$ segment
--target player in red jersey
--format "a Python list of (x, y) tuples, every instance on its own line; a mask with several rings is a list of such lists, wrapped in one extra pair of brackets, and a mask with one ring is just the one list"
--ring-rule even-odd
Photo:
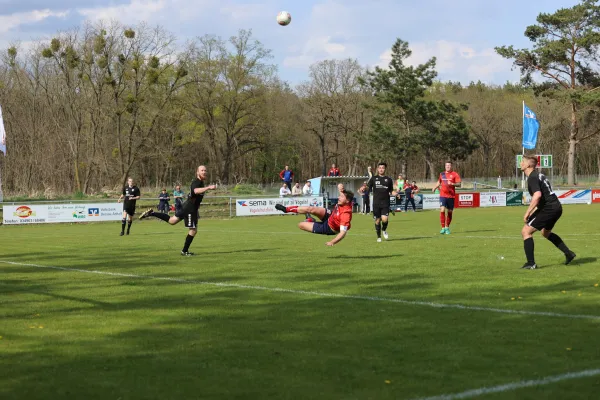
[(445, 171), (441, 173), (436, 186), (434, 187), (433, 192), (435, 192), (439, 187), (440, 191), (440, 221), (442, 229), (441, 229), (440, 234), (450, 234), (449, 226), (452, 220), (452, 216), (454, 207), (455, 187), (461, 185), (461, 179), (458, 173), (452, 170), (452, 162), (445, 162)]
[(317, 234), (332, 235), (337, 235), (332, 240), (326, 243), (327, 246), (332, 246), (343, 240), (351, 226), (352, 212), (352, 203), (354, 196), (352, 192), (341, 188), (338, 198), (338, 202), (332, 211), (322, 207), (304, 206), (290, 206), (286, 207), (280, 204), (275, 205), (276, 209), (285, 213), (309, 213), (319, 218), (322, 222), (314, 222), (304, 221), (299, 223), (298, 227), (302, 230)]

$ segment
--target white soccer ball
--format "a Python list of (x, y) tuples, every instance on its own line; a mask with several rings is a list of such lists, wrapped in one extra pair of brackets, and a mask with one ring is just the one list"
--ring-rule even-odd
[(284, 26), (288, 25), (291, 21), (291, 16), (289, 12), (285, 11), (280, 11), (277, 16), (277, 20), (278, 24)]

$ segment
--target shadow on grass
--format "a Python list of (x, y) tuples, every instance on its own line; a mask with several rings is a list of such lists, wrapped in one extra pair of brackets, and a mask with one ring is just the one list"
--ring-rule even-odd
[(409, 237), (393, 238), (386, 240), (391, 242), (396, 241), (409, 241), (426, 239), (430, 239), (433, 237), (431, 236), (417, 236), (413, 237)]
[(390, 254), (388, 255), (360, 255), (356, 256), (344, 255), (333, 256), (327, 257), (330, 259), (358, 259), (365, 260), (382, 259), (400, 257), (403, 255), (401, 254)]
[[(597, 360), (597, 324), (590, 321), (557, 323), (557, 319), (433, 308), (356, 299), (316, 297), (291, 293), (267, 295), (263, 292), (225, 288), (200, 292), (174, 284), (171, 290), (158, 293), (146, 290), (100, 301), (107, 293), (96, 288), (89, 291), (90, 298), (97, 298), (96, 307), (74, 318), (67, 313), (35, 321), (45, 329), (38, 329), (26, 321), (13, 321), (21, 327), (3, 335), (3, 344), (10, 343), (11, 349), (0, 360), (3, 373), (0, 393), (3, 400), (22, 399), (174, 399), (187, 398), (286, 399), (409, 398), (427, 396), (510, 382), (532, 376), (532, 368), (544, 376), (564, 370), (572, 355), (564, 351), (565, 343), (580, 343), (580, 350), (573, 346), (579, 369), (592, 368)], [(593, 396), (593, 387), (580, 386), (577, 393)], [(59, 307), (66, 299), (56, 297), (51, 308)], [(515, 356), (523, 360), (515, 364)]]
[(585, 264), (594, 263), (598, 261), (598, 258), (594, 257), (584, 257), (582, 258), (576, 258), (568, 265), (570, 266), (577, 265), (581, 265)]

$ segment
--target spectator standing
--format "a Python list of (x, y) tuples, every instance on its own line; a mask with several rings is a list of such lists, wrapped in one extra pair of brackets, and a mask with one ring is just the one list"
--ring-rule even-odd
[(362, 205), (362, 213), (365, 214), (369, 214), (370, 212), (370, 204), (369, 189), (367, 183), (369, 182), (365, 181), (359, 189), (358, 191), (362, 197), (363, 204)]
[(181, 186), (177, 185), (173, 193), (173, 196), (175, 200), (175, 212), (179, 211), (182, 207), (184, 195), (184, 191), (181, 191)]
[(416, 183), (414, 180), (411, 184), (408, 179), (406, 179), (404, 184), (404, 188), (405, 198), (406, 198), (404, 208), (404, 212), (407, 212), (409, 202), (412, 206), (413, 212), (416, 212), (416, 207), (414, 199), (414, 195), (417, 190), (418, 192), (418, 186), (417, 188)]
[(283, 183), (281, 188), (280, 189), (279, 193), (280, 197), (285, 197), (290, 195), (291, 193), (290, 189), (287, 187), (287, 183)]
[(292, 196), (302, 196), (303, 192), (299, 182), (296, 182), (293, 188), (292, 189), (292, 193), (291, 191)]
[(398, 192), (401, 192), (404, 188), (405, 183), (406, 183), (409, 181), (404, 179), (402, 174), (400, 174), (399, 173), (398, 178), (396, 181), (396, 187)]
[(168, 214), (169, 210), (169, 203), (170, 197), (166, 189), (164, 187), (159, 195), (159, 203), (158, 208), (159, 212), (163, 212)]
[(328, 173), (328, 176), (332, 177), (336, 177), (341, 176), (340, 174), (340, 170), (337, 168), (335, 163), (334, 163)]
[(294, 177), (294, 172), (290, 169), (288, 165), (285, 165), (285, 169), (281, 171), (279, 175), (283, 182), (285, 183), (289, 190), (291, 190), (292, 186), (292, 181)]

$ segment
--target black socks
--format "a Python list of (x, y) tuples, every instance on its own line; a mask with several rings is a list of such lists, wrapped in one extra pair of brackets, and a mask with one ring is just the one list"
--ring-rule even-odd
[(184, 246), (182, 250), (184, 252), (188, 252), (190, 246), (194, 238), (195, 237), (188, 234), (185, 240), (185, 242)]
[(169, 222), (170, 218), (170, 217), (168, 214), (162, 213), (153, 212), (151, 215), (152, 216), (160, 219), (166, 222)]
[(384, 221), (386, 222), (382, 222), (382, 231), (385, 231), (383, 232), (387, 231), (388, 221)]
[(533, 238), (529, 238), (524, 240), (524, 249), (527, 261), (530, 264), (535, 264), (534, 255), (534, 242)]
[(381, 224), (376, 223), (375, 225), (375, 229), (377, 234), (377, 237), (380, 238), (381, 236)]
[(567, 254), (571, 253), (570, 249), (567, 247), (559, 236), (553, 233), (551, 233), (548, 237), (547, 239), (552, 243), (560, 250), (565, 254)]

